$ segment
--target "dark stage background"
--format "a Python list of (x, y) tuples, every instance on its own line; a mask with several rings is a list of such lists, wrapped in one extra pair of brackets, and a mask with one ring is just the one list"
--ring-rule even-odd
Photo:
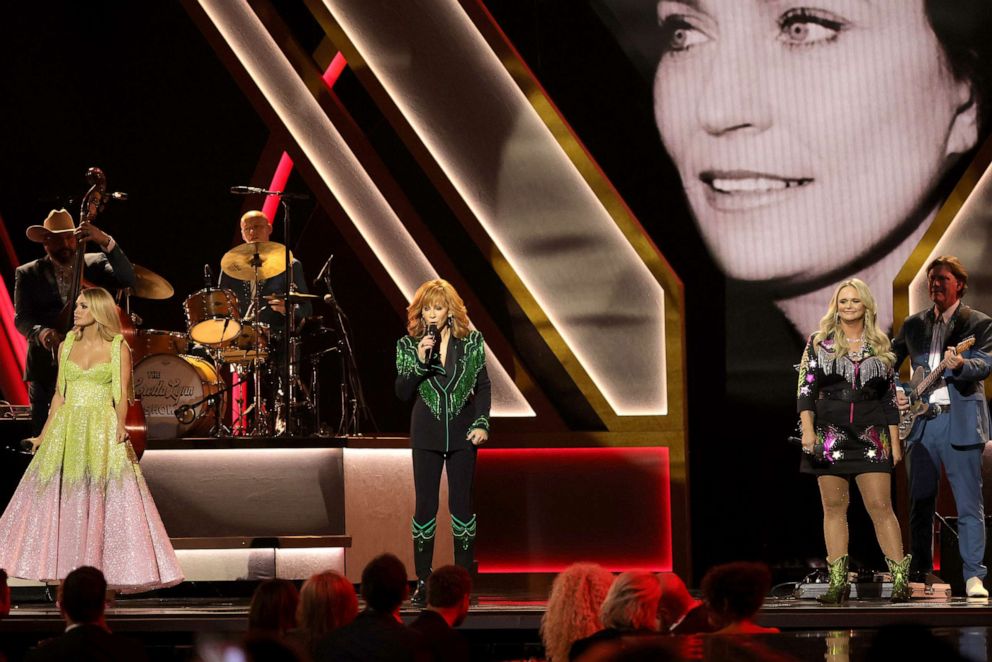
[[(0, 141), (0, 213), (22, 264), (43, 254), (40, 246), (25, 239), (24, 228), (42, 221), (50, 209), (65, 206), (76, 216), (88, 166), (103, 167), (111, 190), (127, 191), (131, 200), (108, 209), (97, 224), (115, 237), (133, 261), (167, 277), (177, 294), (166, 302), (136, 301), (135, 309), (149, 329), (184, 329), (181, 302), (202, 285), (202, 265), (217, 265), (223, 252), (240, 241), (236, 226), (241, 213), (258, 202), (228, 195), (230, 185), (266, 182), (270, 172), (257, 171), (260, 160), (280, 147), (179, 3), (64, 3), (7, 9), (0, 24)], [(585, 2), (558, 0), (489, 0), (484, 3), (685, 284), (693, 568), (697, 579), (714, 563), (743, 558), (764, 560), (781, 568), (783, 576), (801, 578), (809, 560), (823, 556), (820, 501), (813, 479), (798, 475), (799, 453), (784, 442), (794, 427), (795, 372), (802, 338), (764, 293), (726, 278), (710, 257), (694, 225), (675, 170), (658, 137), (649, 82), (597, 10)], [(331, 253), (335, 292), (354, 329), (354, 345), (371, 413), (380, 432), (406, 433), (409, 411), (392, 396), (394, 342), (402, 331), (403, 317), (379, 290), (326, 214), (311, 202), (293, 205), (293, 247), (311, 280)], [(335, 89), (380, 152), (389, 153), (392, 171), (425, 219), (445, 230), (446, 249), (471, 270), (477, 248), (453, 227), (452, 217), (352, 75), (346, 71)], [(869, 522), (855, 499), (851, 509), (852, 556), (873, 567), (883, 566)], [(324, 364), (325, 411), (334, 428), (337, 363), (331, 358)], [(734, 331), (747, 328), (762, 331), (758, 348)], [(12, 292), (13, 266), (4, 262), (0, 274)], [(288, 190), (304, 190), (301, 179), (292, 178)], [(302, 20), (297, 35), (313, 30)], [(279, 223), (273, 240), (283, 241)]]

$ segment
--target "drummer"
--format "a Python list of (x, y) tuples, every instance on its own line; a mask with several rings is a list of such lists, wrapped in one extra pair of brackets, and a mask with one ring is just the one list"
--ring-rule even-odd
[[(255, 299), (254, 282), (250, 280), (238, 280), (223, 272), (218, 287), (231, 290), (237, 297), (242, 318), (249, 317), (269, 325), (271, 333), (280, 336), (285, 324), (286, 305), (283, 299), (286, 287), (285, 272), (267, 279), (262, 279), (257, 283), (261, 293), (262, 307), (260, 314), (254, 315), (255, 311), (250, 310)], [(260, 211), (249, 211), (242, 216), (240, 222), (241, 233), (245, 243), (268, 242), (272, 233), (272, 228), (267, 217)], [(308, 293), (302, 264), (294, 256), (292, 260), (293, 282), (294, 290), (300, 293)], [(295, 318), (298, 325), (301, 320), (312, 315), (312, 305), (308, 301), (296, 305)]]

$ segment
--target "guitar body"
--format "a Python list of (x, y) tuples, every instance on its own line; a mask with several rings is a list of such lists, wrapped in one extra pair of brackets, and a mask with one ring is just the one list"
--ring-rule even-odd
[[(934, 385), (949, 366), (946, 357), (934, 370), (928, 373), (921, 365), (915, 368), (909, 385), (911, 389), (906, 394), (909, 400), (909, 407), (905, 410), (900, 411), (900, 421), (898, 425), (899, 439), (904, 440), (908, 437), (913, 428), (918, 417), (925, 414), (929, 408), (926, 397)], [(970, 336), (954, 347), (954, 353), (959, 355), (966, 351), (974, 345), (976, 341), (974, 336)]]
[(914, 369), (909, 385), (910, 389), (906, 394), (910, 401), (909, 408), (900, 412), (900, 420), (898, 426), (900, 440), (905, 440), (909, 435), (913, 428), (918, 417), (926, 413), (928, 406), (923, 400), (917, 390), (922, 383), (926, 378), (927, 374), (925, 370), (921, 365)]

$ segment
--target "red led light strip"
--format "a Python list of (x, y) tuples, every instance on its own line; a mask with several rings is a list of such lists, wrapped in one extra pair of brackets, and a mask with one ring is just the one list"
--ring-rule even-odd
[[(26, 358), (27, 344), (25, 339), (16, 328), (14, 324), (15, 313), (10, 292), (2, 278), (0, 278), (0, 321), (3, 337), (0, 342), (0, 386), (6, 399), (13, 404), (28, 404), (27, 389), (22, 377)], [(12, 269), (16, 269), (20, 264), (15, 252), (4, 222), (0, 217), (0, 238)]]
[[(581, 550), (569, 550), (575, 553), (575, 558), (537, 558), (532, 561), (519, 562), (490, 561), (480, 557), (479, 572), (487, 574), (530, 573), (558, 573), (573, 563), (585, 560), (594, 561), (611, 571), (624, 571), (632, 569), (655, 571), (672, 571), (671, 499), (669, 453), (667, 447), (602, 447), (598, 448), (538, 448), (516, 449), (480, 449), (479, 463), (493, 460), (532, 465), (551, 460), (558, 465), (568, 466), (570, 462), (595, 462), (610, 459), (636, 460), (640, 457), (658, 465), (657, 481), (659, 506), (657, 526), (661, 529), (660, 547), (647, 557), (642, 554), (635, 558), (618, 557), (593, 559), (583, 559)], [(477, 550), (478, 556), (485, 557), (483, 550)]]

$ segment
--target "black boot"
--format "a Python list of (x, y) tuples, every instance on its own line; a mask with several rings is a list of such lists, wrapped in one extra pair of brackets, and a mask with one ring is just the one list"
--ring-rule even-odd
[(415, 571), (417, 578), (416, 588), (411, 598), (411, 603), (416, 606), (426, 606), (427, 600), (426, 580), (431, 575), (436, 529), (436, 517), (421, 526), (415, 519), (412, 519), (412, 532), (414, 551)]

